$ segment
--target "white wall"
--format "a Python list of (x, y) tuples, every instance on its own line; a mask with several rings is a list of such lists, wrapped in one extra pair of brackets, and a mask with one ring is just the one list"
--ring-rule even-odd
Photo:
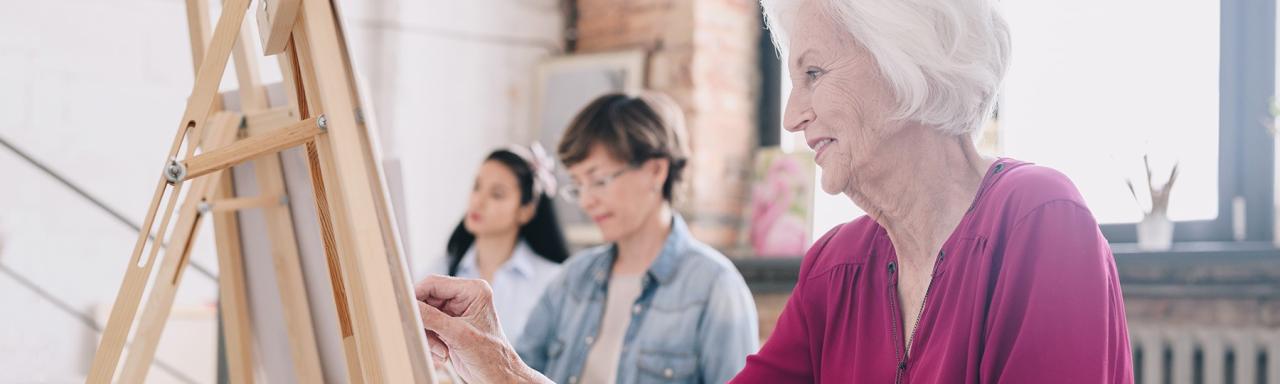
[(407, 242), (416, 270), (441, 258), (448, 235), (461, 218), (476, 168), (492, 148), (509, 143), (514, 133), (528, 130), (531, 125), (530, 99), (534, 85), (533, 72), (537, 62), (560, 51), (562, 17), (556, 0), (501, 0), (449, 1), (434, 0), (367, 4), (364, 8), (344, 7), (357, 69), (370, 87), (381, 90), (372, 95), (383, 134), (384, 151), (402, 161), (407, 215), (400, 223), (408, 226)]
[[(400, 223), (407, 227), (411, 262), (420, 266), (434, 261), (442, 252), (447, 234), (460, 217), (475, 167), (490, 148), (506, 143), (513, 133), (527, 128), (534, 63), (558, 50), (562, 18), (554, 0), (403, 1), (395, 2), (343, 0), (349, 43), (382, 127), (385, 151), (402, 161), (407, 213)], [(0, 133), (137, 223), (141, 221), (167, 147), (176, 129), (192, 80), (183, 1), (175, 0), (135, 0), (106, 2), (87, 0), (28, 1), (0, 0)], [(0, 147), (0, 264), (80, 311), (93, 314), (115, 299), (136, 234), (6, 150)], [(93, 331), (8, 275), (0, 274), (0, 382), (80, 382), (94, 348)], [(199, 306), (217, 302), (213, 281), (189, 270), (179, 293), (178, 305)], [(195, 246), (194, 261), (217, 270), (210, 225), (206, 223)], [(157, 370), (153, 379), (173, 379)]]

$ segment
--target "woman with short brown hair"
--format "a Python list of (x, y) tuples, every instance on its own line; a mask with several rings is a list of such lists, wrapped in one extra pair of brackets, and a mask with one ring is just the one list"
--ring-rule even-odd
[(560, 277), (551, 283), (517, 343), (519, 355), (532, 367), (559, 383), (644, 382), (654, 379), (712, 383), (724, 382), (743, 367), (745, 357), (758, 348), (757, 317), (753, 300), (740, 274), (722, 254), (693, 238), (682, 218), (670, 206), (687, 160), (682, 113), (667, 96), (649, 92), (638, 96), (613, 94), (600, 97), (584, 108), (569, 126), (557, 150), (574, 182), (564, 190), (565, 196), (577, 202), (599, 228), (608, 244), (583, 251), (568, 260)]

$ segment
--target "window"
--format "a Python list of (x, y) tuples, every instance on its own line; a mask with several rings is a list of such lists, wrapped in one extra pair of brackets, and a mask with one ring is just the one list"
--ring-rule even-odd
[(1147, 198), (1143, 155), (1150, 154), (1157, 185), (1161, 185), (1176, 161), (1180, 172), (1170, 197), (1169, 216), (1174, 221), (1211, 220), (1218, 216), (1219, 76), (1219, 4), (1204, 1), (1159, 3), (1160, 17), (1152, 17), (1150, 1), (1081, 0), (1065, 2), (1003, 2), (1004, 15), (1014, 35), (1013, 63), (1005, 79), (1000, 104), (998, 140), (1007, 156), (1056, 168), (1070, 176), (1101, 224), (1140, 222), (1143, 213), (1124, 181), (1132, 178), (1140, 198)]

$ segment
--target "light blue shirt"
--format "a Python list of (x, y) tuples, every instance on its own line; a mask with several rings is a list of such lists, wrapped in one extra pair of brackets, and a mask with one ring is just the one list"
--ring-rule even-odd
[[(655, 383), (725, 383), (743, 368), (748, 355), (757, 351), (759, 340), (757, 314), (753, 298), (740, 274), (727, 258), (714, 249), (694, 239), (682, 218), (676, 216), (663, 248), (643, 277), (641, 293), (632, 306), (631, 319), (625, 334), (616, 372), (616, 384)], [(615, 245), (607, 245), (586, 250), (566, 261), (562, 274), (549, 285), (516, 345), (518, 353), (527, 364), (557, 383), (580, 384), (585, 360), (600, 331), (612, 266), (616, 257)]]
[[(494, 305), (503, 331), (509, 341), (519, 340), (531, 312), (548, 285), (560, 272), (561, 265), (548, 260), (535, 253), (522, 238), (517, 243), (509, 260), (495, 271), (491, 285), (494, 295)], [(463, 256), (458, 266), (457, 277), (477, 279), (482, 278), (476, 263), (476, 253), (474, 245)]]

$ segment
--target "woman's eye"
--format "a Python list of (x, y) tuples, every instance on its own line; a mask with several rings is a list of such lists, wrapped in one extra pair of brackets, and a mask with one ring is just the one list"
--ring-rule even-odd
[(805, 71), (806, 76), (809, 81), (814, 81), (822, 74), (822, 70), (812, 67)]

